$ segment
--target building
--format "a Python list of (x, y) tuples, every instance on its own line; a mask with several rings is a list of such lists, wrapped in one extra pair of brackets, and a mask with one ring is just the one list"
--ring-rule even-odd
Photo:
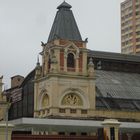
[(10, 124), (8, 124), (8, 108), (10, 107), (10, 103), (8, 102), (7, 102), (5, 94), (3, 91), (3, 81), (2, 83), (3, 76), (1, 76), (0, 79), (0, 139), (3, 140), (11, 140), (12, 129), (14, 126)]
[(96, 136), (99, 128), (102, 128), (101, 122), (105, 119), (117, 119), (121, 122), (120, 131), (120, 138), (128, 140), (126, 135), (131, 136), (133, 139), (140, 138), (140, 93), (139, 95), (140, 87), (140, 56), (136, 56), (116, 53), (102, 52), (94, 51), (87, 49), (87, 39), (83, 40), (77, 25), (71, 9), (73, 7), (64, 1), (62, 4), (57, 7), (58, 10), (48, 38), (47, 44), (42, 42), (42, 52), (40, 53), (42, 57), (42, 65), (38, 61), (34, 70), (33, 70), (26, 76), (21, 84), (13, 88), (6, 90), (8, 100), (11, 100), (11, 106), (9, 110), (9, 121), (16, 126), (12, 134), (23, 134), (46, 135), (61, 135)]
[(5, 120), (5, 116), (7, 105), (6, 98), (3, 93), (2, 86), (3, 88), (3, 83), (2, 82), (3, 76), (1, 76), (0, 79), (0, 122), (4, 121)]
[(124, 54), (140, 54), (140, 0), (125, 0), (125, 1), (121, 3), (121, 52)]

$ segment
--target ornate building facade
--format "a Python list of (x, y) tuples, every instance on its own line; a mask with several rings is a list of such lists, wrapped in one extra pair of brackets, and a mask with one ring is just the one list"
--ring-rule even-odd
[(29, 133), (36, 135), (57, 135), (97, 135), (98, 129), (102, 127), (101, 122), (105, 119), (117, 119), (121, 122), (120, 133), (120, 137), (123, 137), (123, 134), (132, 134), (133, 138), (139, 135), (140, 121), (140, 93), (139, 95), (140, 87), (140, 56), (132, 56), (115, 53), (101, 52), (89, 50), (87, 48), (87, 40), (82, 40), (80, 33), (71, 9), (71, 5), (65, 2), (56, 8), (58, 9), (47, 43), (42, 43), (42, 52), (40, 53), (42, 57), (42, 64), (40, 64), (38, 60), (36, 67), (28, 74), (20, 85), (7, 90), (7, 98), (12, 102), (9, 112), (9, 120), (16, 126), (15, 131), (19, 131)]

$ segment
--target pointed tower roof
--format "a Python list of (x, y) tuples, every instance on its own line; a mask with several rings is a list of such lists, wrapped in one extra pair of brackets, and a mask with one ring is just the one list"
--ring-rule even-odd
[(81, 35), (80, 33), (74, 17), (72, 12), (71, 9), (72, 6), (67, 3), (65, 1), (57, 7), (58, 10), (55, 17), (54, 22), (51, 29), (49, 36), (48, 41), (49, 42), (57, 38), (64, 39), (80, 41), (82, 41)]
[(67, 3), (65, 1), (57, 7), (57, 9), (66, 8), (70, 9), (71, 8), (73, 7)]

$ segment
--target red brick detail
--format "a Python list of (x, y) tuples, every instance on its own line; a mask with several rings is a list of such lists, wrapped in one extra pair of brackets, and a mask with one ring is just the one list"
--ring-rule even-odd
[(64, 70), (64, 52), (62, 50), (60, 53), (60, 69), (63, 70)]
[(67, 71), (71, 72), (75, 72), (75, 68), (69, 68), (68, 66)]
[[(77, 41), (71, 41), (79, 48), (83, 48), (83, 42)], [(59, 41), (60, 45), (64, 45), (68, 44), (69, 41), (67, 40), (60, 39), (60, 43)]]
[(74, 41), (74, 43), (78, 48), (82, 48), (83, 46), (83, 42)]
[(68, 42), (69, 41), (65, 40), (60, 39), (60, 45), (64, 45), (68, 43)]

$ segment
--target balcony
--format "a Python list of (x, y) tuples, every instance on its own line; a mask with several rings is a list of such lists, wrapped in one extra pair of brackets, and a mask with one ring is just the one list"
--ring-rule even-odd
[(76, 72), (76, 68), (72, 68), (70, 67), (66, 68), (66, 71), (64, 67), (60, 67), (60, 71), (64, 73), (66, 72), (69, 73), (73, 73), (74, 74), (75, 72), (75, 75), (77, 71), (79, 74), (82, 74), (82, 68), (78, 68), (78, 69)]

